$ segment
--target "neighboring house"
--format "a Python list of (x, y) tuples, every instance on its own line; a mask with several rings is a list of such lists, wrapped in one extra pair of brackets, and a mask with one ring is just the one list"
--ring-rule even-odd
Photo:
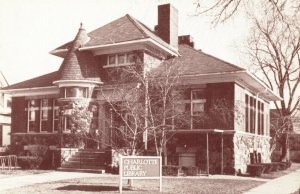
[[(219, 173), (228, 170), (245, 172), (247, 164), (253, 163), (255, 157), (262, 162), (270, 162), (269, 152), (270, 102), (280, 100), (278, 96), (269, 89), (253, 75), (246, 70), (200, 51), (194, 48), (190, 36), (178, 36), (178, 25), (177, 10), (172, 6), (167, 4), (158, 6), (158, 23), (154, 32), (132, 16), (126, 15), (99, 28), (89, 33), (81, 26), (74, 40), (67, 43), (50, 52), (54, 55), (64, 59), (58, 71), (6, 87), (4, 91), (12, 95), (12, 143), (25, 145), (41, 143), (51, 145), (59, 145), (59, 124), (60, 110), (66, 113), (71, 101), (91, 102), (96, 107), (94, 111), (93, 126), (99, 130), (107, 130), (104, 120), (112, 118), (107, 110), (106, 103), (101, 96), (100, 90), (111, 87), (113, 76), (110, 71), (134, 64), (134, 58), (139, 57), (144, 65), (155, 63), (155, 71), (163, 70), (163, 63), (171, 62), (176, 65), (185, 67), (179, 78), (178, 87), (185, 91), (185, 98), (179, 108), (189, 112), (190, 122), (184, 128), (176, 129), (176, 133), (169, 142), (165, 151), (166, 160), (168, 164), (183, 166), (195, 166), (205, 170), (209, 161), (211, 172)], [(238, 107), (240, 111), (234, 113), (232, 118), (227, 118), (225, 127), (213, 122), (209, 124), (197, 122), (198, 115), (205, 112), (218, 100), (225, 99), (232, 107)], [(99, 145), (101, 149), (109, 149), (105, 143), (112, 140), (108, 137), (103, 137), (103, 143)], [(64, 120), (63, 131), (68, 129), (68, 125)]]
[[(280, 123), (281, 119), (280, 120), (280, 115), (277, 109), (271, 109), (270, 112), (271, 126), (272, 124), (273, 128), (271, 128), (271, 134), (272, 136), (274, 132), (275, 133), (276, 128), (280, 127)], [(293, 129), (292, 133), (296, 134), (300, 134), (300, 109), (296, 109), (294, 113), (292, 115), (292, 124)]]
[[(0, 147), (3, 146), (10, 145), (10, 141), (11, 137), (10, 138), (11, 126), (11, 98), (9, 94), (3, 93), (0, 92)], [(7, 87), (8, 85), (8, 83), (4, 76), (2, 72), (0, 70), (0, 88)]]
[(295, 133), (300, 134), (300, 105), (297, 111), (296, 109), (296, 111), (294, 115), (292, 121), (293, 119), (293, 129)]

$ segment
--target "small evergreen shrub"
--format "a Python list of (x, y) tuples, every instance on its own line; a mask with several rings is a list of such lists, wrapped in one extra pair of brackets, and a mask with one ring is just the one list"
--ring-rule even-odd
[(265, 168), (264, 165), (258, 164), (251, 164), (247, 166), (248, 170), (250, 176), (256, 177), (260, 177), (263, 172)]
[(179, 166), (171, 165), (163, 165), (162, 168), (162, 175), (165, 176), (177, 176), (178, 174)]
[(279, 164), (278, 162), (273, 162), (271, 163), (272, 165), (271, 171), (274, 172), (278, 171), (280, 169)]
[(20, 156), (18, 157), (17, 158), (18, 164), (21, 168), (22, 169), (24, 170), (29, 169), (39, 169), (40, 166), (43, 160), (43, 158), (42, 157), (34, 156)]
[(270, 173), (272, 169), (272, 163), (260, 163), (265, 167), (264, 172), (265, 173)]
[(187, 175), (190, 176), (196, 176), (198, 172), (197, 173), (198, 169), (198, 168), (194, 166), (189, 166), (191, 167), (187, 167)]

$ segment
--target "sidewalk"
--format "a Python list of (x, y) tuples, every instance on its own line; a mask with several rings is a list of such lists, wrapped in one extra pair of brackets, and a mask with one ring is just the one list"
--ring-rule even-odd
[(245, 194), (263, 194), (267, 193), (278, 194), (284, 194), (297, 193), (297, 191), (300, 191), (300, 169), (299, 169), (296, 171), (286, 175), (269, 181), (244, 193)]
[(14, 177), (4, 178), (0, 179), (0, 193), (4, 190), (11, 189), (24, 186), (30, 185), (38, 183), (43, 183), (47, 182), (58, 181), (68, 179), (78, 178), (91, 177), (98, 177), (109, 176), (107, 175), (91, 173), (87, 173), (69, 172), (64, 172), (56, 171), (54, 172), (45, 173), (30, 175), (18, 176)]

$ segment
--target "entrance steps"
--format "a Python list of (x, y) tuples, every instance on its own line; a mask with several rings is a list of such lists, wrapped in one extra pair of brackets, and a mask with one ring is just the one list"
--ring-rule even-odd
[(71, 156), (68, 160), (63, 162), (60, 168), (56, 169), (59, 171), (78, 172), (101, 173), (105, 173), (105, 167), (109, 160), (106, 150), (105, 150), (104, 150), (82, 149), (84, 150), (80, 150)]

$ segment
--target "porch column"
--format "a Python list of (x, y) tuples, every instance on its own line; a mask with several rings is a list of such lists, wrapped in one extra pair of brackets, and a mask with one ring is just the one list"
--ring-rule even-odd
[(207, 151), (206, 149), (207, 157), (207, 175), (209, 175), (209, 139), (208, 132), (206, 132), (206, 143)]
[(99, 132), (97, 132), (101, 135), (100, 138), (101, 142), (98, 142), (98, 145), (99, 143), (101, 148), (106, 148), (106, 146), (108, 142), (107, 136), (108, 132), (107, 130), (108, 130), (106, 125), (105, 124), (105, 120), (107, 115), (105, 115), (105, 104), (102, 102), (99, 103), (99, 108), (98, 113), (99, 111), (98, 118), (98, 123), (99, 125), (98, 130), (102, 130)]
[(223, 174), (224, 166), (224, 154), (223, 147), (224, 149), (223, 136), (223, 131), (221, 134), (221, 174)]

